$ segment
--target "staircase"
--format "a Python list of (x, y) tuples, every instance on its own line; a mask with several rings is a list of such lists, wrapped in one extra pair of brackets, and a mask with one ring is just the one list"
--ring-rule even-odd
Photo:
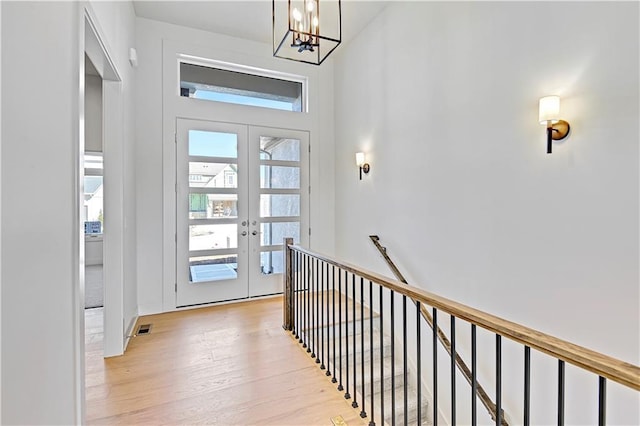
[[(353, 316), (354, 302), (352, 298), (339, 297), (337, 292), (314, 292), (306, 302), (313, 307), (317, 298), (327, 301), (329, 297), (336, 297), (336, 321), (332, 319), (333, 310), (331, 304), (328, 321), (326, 311), (315, 319), (313, 327), (301, 327), (303, 340), (308, 345), (307, 351), (314, 355), (317, 363), (324, 367), (328, 367), (327, 374), (345, 396), (352, 401), (352, 407), (358, 411), (363, 418), (368, 417), (371, 425), (389, 425), (418, 424), (417, 383), (415, 371), (407, 370), (407, 407), (405, 416), (404, 362), (401, 343), (396, 333), (396, 342), (393, 346), (388, 324), (384, 324), (384, 333), (380, 332), (380, 318), (374, 311), (372, 319), (368, 309), (355, 302), (355, 322)], [(427, 390), (423, 386), (421, 393), (421, 425), (432, 425), (432, 411)], [(373, 381), (373, 409), (372, 411), (371, 385)], [(384, 423), (379, 420), (384, 412)], [(396, 355), (392, 357), (392, 346)], [(395, 407), (392, 401), (395, 395)], [(342, 307), (340, 312), (338, 306)]]
[[(455, 424), (459, 414), (465, 423), (476, 424), (479, 416), (489, 414), (497, 426), (509, 426), (503, 409), (504, 395), (517, 398), (521, 393), (523, 407), (518, 420), (525, 424), (550, 421), (544, 420), (555, 412), (559, 424), (564, 424), (566, 414), (572, 417), (570, 423), (596, 423), (605, 426), (607, 422), (607, 383), (611, 381), (621, 385), (627, 396), (636, 398), (640, 389), (640, 367), (589, 349), (407, 284), (398, 272), (398, 280), (392, 280), (379, 274), (293, 244), (292, 237), (284, 240), (285, 253), (283, 313), (283, 328), (293, 334), (327, 374), (363, 418), (369, 418), (369, 425), (430, 424), (450, 413), (451, 423)], [(593, 377), (594, 392), (588, 395), (571, 394), (573, 404), (565, 407), (566, 381), (573, 378), (565, 376), (565, 363)], [(450, 390), (444, 394), (430, 396), (418, 379), (421, 371), (431, 371), (434, 389), (438, 389), (438, 355), (440, 344), (444, 349), (444, 364), (450, 366)], [(456, 328), (470, 325), (471, 365), (465, 364), (456, 348)], [(460, 373), (471, 387), (470, 411), (467, 406), (459, 407), (456, 378)], [(478, 382), (478, 367), (480, 361), (484, 365), (493, 362), (495, 377), (485, 377), (493, 388), (490, 396)], [(503, 340), (523, 349), (522, 368), (516, 359), (503, 360)], [(532, 372), (538, 376), (557, 377), (556, 385), (531, 387)], [(494, 349), (478, 349), (476, 331), (494, 339)], [(541, 353), (557, 361), (556, 368), (531, 361), (534, 353)], [(557, 393), (556, 401), (532, 408), (532, 400), (548, 399), (550, 393)], [(424, 326), (432, 331), (432, 339), (422, 339), (422, 332), (409, 336)], [(514, 368), (521, 368), (523, 375), (521, 384), (510, 374)], [(450, 336), (445, 336), (439, 325), (449, 322)], [(383, 256), (388, 257), (377, 237), (371, 236)], [(416, 361), (415, 371), (407, 371), (408, 357)], [(634, 413), (629, 412), (627, 424), (637, 424)], [(585, 412), (581, 407), (598, 405), (594, 412)], [(430, 352), (433, 368), (425, 364), (424, 356), (429, 357)], [(372, 314), (364, 306), (364, 299), (372, 308)], [(574, 403), (573, 398), (581, 399), (581, 403)]]

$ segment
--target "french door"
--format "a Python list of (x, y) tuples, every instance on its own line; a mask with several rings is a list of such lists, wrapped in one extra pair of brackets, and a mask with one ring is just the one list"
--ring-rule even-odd
[(296, 243), (306, 244), (308, 239), (309, 195), (309, 136), (307, 132), (187, 119), (178, 119), (176, 125), (177, 162), (176, 191), (177, 224), (176, 247), (176, 299), (177, 307), (272, 294), (282, 292), (282, 275), (283, 269), (282, 242), (284, 237), (293, 237)]

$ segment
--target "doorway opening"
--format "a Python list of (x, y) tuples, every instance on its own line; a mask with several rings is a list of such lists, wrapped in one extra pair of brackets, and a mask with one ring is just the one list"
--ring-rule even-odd
[(104, 207), (103, 150), (103, 129), (102, 125), (103, 105), (102, 94), (103, 80), (88, 56), (85, 53), (85, 97), (84, 110), (85, 114), (84, 129), (85, 138), (84, 161), (84, 204), (85, 272), (85, 309), (102, 308), (104, 303), (104, 281), (103, 277), (104, 261), (103, 257)]

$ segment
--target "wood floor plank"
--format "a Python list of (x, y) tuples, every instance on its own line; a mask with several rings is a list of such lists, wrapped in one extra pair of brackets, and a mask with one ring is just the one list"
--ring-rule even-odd
[(151, 334), (132, 338), (125, 356), (102, 359), (101, 336), (96, 327), (98, 312), (94, 313), (87, 335), (86, 382), (87, 424), (143, 424), (298, 425), (331, 425), (330, 418), (341, 414), (350, 425), (366, 424), (309, 356), (282, 327), (282, 301), (280, 297), (255, 301), (141, 317), (137, 324), (152, 324)]

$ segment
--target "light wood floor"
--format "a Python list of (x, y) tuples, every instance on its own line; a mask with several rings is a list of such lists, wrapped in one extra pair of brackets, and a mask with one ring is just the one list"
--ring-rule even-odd
[(300, 425), (331, 425), (331, 418), (341, 415), (349, 426), (366, 424), (335, 387), (309, 356), (282, 327), (282, 298), (262, 300), (142, 317), (137, 324), (152, 324), (151, 334), (132, 338), (125, 356), (102, 359), (101, 309), (86, 311), (86, 419), (89, 424), (139, 424)]

